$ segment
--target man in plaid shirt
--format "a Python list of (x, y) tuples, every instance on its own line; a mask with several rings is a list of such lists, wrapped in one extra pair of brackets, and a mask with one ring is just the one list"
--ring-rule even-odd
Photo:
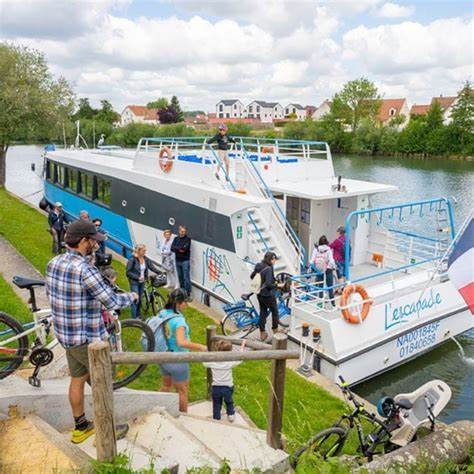
[(97, 232), (96, 227), (91, 222), (80, 220), (69, 225), (65, 238), (67, 253), (56, 256), (49, 262), (46, 272), (46, 289), (51, 306), (55, 336), (66, 351), (66, 356), (71, 377), (69, 392), (69, 398), (75, 422), (75, 428), (72, 433), (71, 442), (80, 443), (94, 433), (94, 424), (85, 417), (84, 406), (84, 387), (89, 377), (88, 344), (94, 341), (107, 339), (107, 333), (101, 313), (102, 306), (109, 310), (119, 309), (130, 305), (138, 296), (134, 293), (116, 294), (106, 282), (96, 267), (91, 265), (88, 258), (98, 247), (98, 242), (105, 238), (104, 234)]

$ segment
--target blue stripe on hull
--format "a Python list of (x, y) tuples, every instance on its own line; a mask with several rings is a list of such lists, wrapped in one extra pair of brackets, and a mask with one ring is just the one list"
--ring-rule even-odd
[[(60, 200), (66, 213), (71, 215), (77, 219), (81, 210), (87, 210), (91, 218), (100, 218), (103, 222), (103, 228), (107, 231), (110, 236), (115, 238), (120, 241), (125, 245), (131, 248), (133, 244), (127, 222), (126, 218), (115, 213), (110, 210), (96, 204), (78, 195), (75, 195), (55, 186), (47, 181), (44, 182), (45, 197), (51, 204)], [(122, 247), (109, 239), (106, 243), (111, 249), (119, 253), (122, 253)]]

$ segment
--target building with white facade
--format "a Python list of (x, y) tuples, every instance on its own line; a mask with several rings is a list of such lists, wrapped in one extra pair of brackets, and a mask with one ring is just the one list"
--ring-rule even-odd
[(435, 102), (439, 104), (443, 113), (443, 123), (448, 124), (452, 122), (451, 116), (451, 112), (453, 107), (457, 101), (457, 96), (451, 96), (445, 97), (441, 95), (438, 97), (433, 97), (431, 103), (432, 106)]
[(236, 99), (229, 99), (227, 100), (222, 100), (216, 104), (216, 118), (243, 118), (244, 104), (240, 100)]
[(399, 99), (382, 99), (379, 111), (377, 117), (378, 121), (383, 125), (387, 125), (397, 117), (404, 118), (397, 126), (399, 130), (403, 129), (408, 123), (410, 116), (410, 110), (408, 106), (407, 102), (405, 98)]
[(288, 104), (285, 108), (285, 117), (287, 117), (292, 114), (296, 114), (296, 119), (301, 121), (306, 119), (306, 109), (302, 106), (301, 105), (296, 103), (291, 103), (293, 104)]
[(330, 107), (331, 109), (332, 102), (328, 100), (325, 100), (313, 113), (311, 118), (314, 120), (318, 120), (322, 118), (322, 117), (330, 112)]
[(146, 106), (133, 105), (129, 105), (124, 108), (121, 114), (120, 125), (122, 126), (126, 125), (130, 123), (140, 123), (159, 124), (158, 114), (157, 116), (158, 109), (151, 108), (147, 108)]
[(254, 118), (258, 119), (262, 122), (267, 123), (271, 122), (276, 119), (284, 119), (284, 108), (279, 103), (275, 102), (257, 101), (253, 101), (245, 107), (244, 112), (244, 118)]

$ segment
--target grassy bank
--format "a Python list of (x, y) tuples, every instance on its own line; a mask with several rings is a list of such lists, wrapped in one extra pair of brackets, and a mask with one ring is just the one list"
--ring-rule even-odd
[[(314, 433), (330, 425), (344, 410), (344, 404), (338, 399), (330, 395), (325, 391), (301, 378), (292, 371), (288, 369), (285, 396), (283, 431), (287, 438), (290, 451), (306, 440)], [(46, 232), (47, 224), (46, 217), (15, 198), (4, 190), (0, 188), (0, 233), (42, 273), (51, 257), (50, 234)], [(235, 369), (234, 376), (236, 388), (235, 398), (236, 404), (242, 407), (259, 427), (265, 428), (269, 388), (269, 362), (250, 362), (242, 364)], [(205, 327), (213, 322), (206, 315), (192, 308), (187, 308), (186, 317), (190, 324), (192, 339), (203, 343), (205, 339)], [(4, 281), (0, 281), (0, 289), (3, 296), (0, 300), (0, 310), (26, 317), (24, 305)], [(206, 373), (201, 364), (191, 364), (190, 400), (204, 399), (206, 391)], [(141, 377), (133, 383), (132, 388), (152, 390), (157, 390), (160, 385), (160, 376), (157, 367), (150, 365)], [(118, 272), (120, 286), (127, 288), (124, 265), (116, 261), (114, 265)]]

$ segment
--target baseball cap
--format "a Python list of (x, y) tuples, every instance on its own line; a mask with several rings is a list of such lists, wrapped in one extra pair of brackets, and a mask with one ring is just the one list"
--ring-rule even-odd
[(227, 130), (227, 126), (224, 124), (220, 124), (218, 128), (220, 129), (218, 130)]
[(57, 207), (62, 207), (62, 203), (58, 201), (59, 202), (56, 202), (54, 206)]
[(78, 220), (69, 225), (67, 229), (67, 236), (74, 238), (80, 238), (84, 237), (93, 239), (97, 241), (104, 241), (106, 237), (103, 233), (97, 231), (96, 226), (91, 222), (82, 220)]

